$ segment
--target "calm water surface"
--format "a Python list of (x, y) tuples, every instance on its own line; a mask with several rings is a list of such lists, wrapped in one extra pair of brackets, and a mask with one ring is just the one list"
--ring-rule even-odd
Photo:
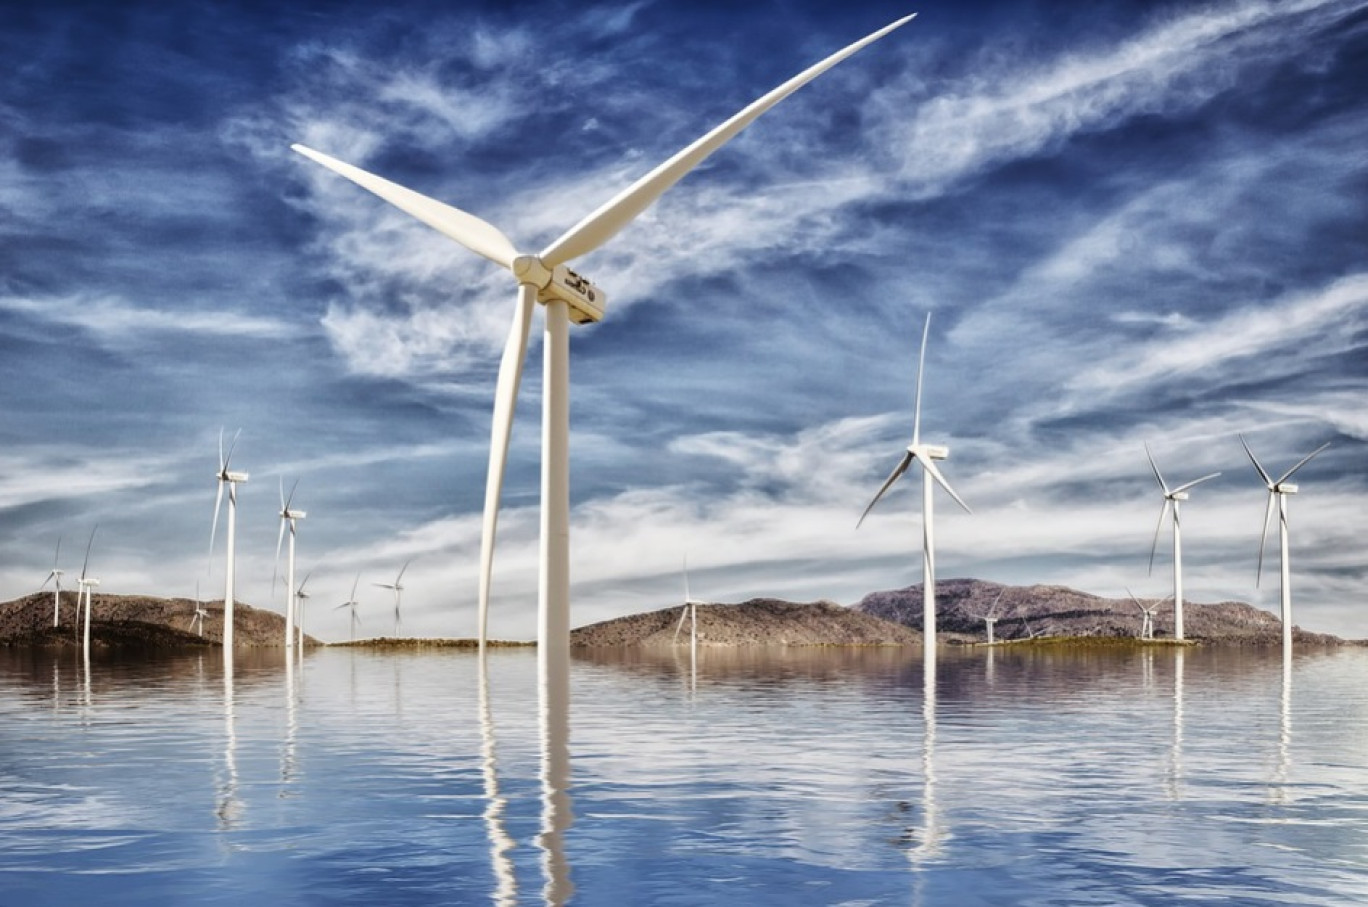
[(943, 651), (929, 687), (919, 653), (812, 650), (764, 655), (704, 652), (693, 677), (686, 654), (576, 659), (568, 724), (539, 713), (534, 652), (495, 652), (484, 665), (470, 653), (407, 654), (319, 651), (288, 670), (280, 653), (241, 658), (228, 678), (217, 654), (82, 662), (70, 654), (0, 652), (0, 906), (90, 904), (650, 904), (1243, 905), (1368, 903), (1368, 650), (1300, 654), (1286, 674), (1277, 653), (1205, 650), (1088, 655), (1004, 650)]

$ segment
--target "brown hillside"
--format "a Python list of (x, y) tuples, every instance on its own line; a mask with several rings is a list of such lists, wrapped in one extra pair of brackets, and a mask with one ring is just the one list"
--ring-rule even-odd
[[(92, 598), (91, 627), (92, 646), (106, 648), (201, 646), (222, 646), (223, 602), (206, 602), (203, 606), (207, 613), (202, 637), (189, 630), (196, 603), (187, 599), (167, 599), (144, 596), (94, 594)], [(76, 623), (77, 597), (75, 591), (61, 594), (60, 627), (52, 628), (53, 600), (51, 593), (41, 593), (0, 604), (0, 645), (80, 645)], [(234, 608), (235, 648), (282, 645), (285, 621), (282, 615), (237, 602)], [(306, 645), (318, 645), (317, 640), (306, 636)]]
[[(699, 645), (712, 647), (841, 645), (892, 646), (920, 643), (921, 634), (903, 626), (829, 602), (793, 603), (771, 599), (755, 599), (739, 604), (700, 604), (697, 610)], [(675, 632), (680, 620), (682, 605), (597, 623), (571, 631), (571, 645), (577, 647), (670, 646), (676, 644)], [(678, 637), (678, 645), (688, 645), (689, 626), (687, 620)]]

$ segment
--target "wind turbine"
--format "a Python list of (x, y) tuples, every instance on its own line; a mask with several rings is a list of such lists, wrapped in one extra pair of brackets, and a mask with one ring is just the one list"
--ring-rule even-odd
[(1179, 503), (1189, 499), (1188, 490), (1202, 483), (1219, 476), (1220, 472), (1207, 475), (1172, 489), (1168, 488), (1146, 442), (1145, 450), (1158, 485), (1163, 496), (1163, 502), (1152, 546), (1149, 569), (1151, 575), (1160, 534), (1166, 517), (1171, 509), (1173, 529), (1174, 574), (1174, 639), (1180, 641), (1185, 640), (1183, 614), (1182, 556)]
[(1262, 563), (1268, 528), (1276, 502), (1280, 526), (1281, 584), (1281, 615), (1283, 635), (1283, 650), (1285, 661), (1290, 661), (1292, 646), (1292, 626), (1287, 508), (1287, 497), (1298, 492), (1298, 485), (1286, 482), (1290, 477), (1309, 461), (1331, 445), (1327, 442), (1305, 457), (1275, 481), (1270, 476), (1257, 459), (1241, 433), (1240, 440), (1253, 465), (1268, 489), (1269, 494), (1261, 536), (1256, 583), (1256, 587), (1261, 579)]
[(1148, 608), (1127, 588), (1128, 595), (1142, 613), (1142, 623), (1139, 638), (1143, 640), (1152, 640), (1154, 635), (1154, 618), (1162, 602), (1153, 602)]
[(340, 610), (344, 608), (350, 608), (350, 614), (351, 640), (355, 641), (355, 632), (356, 628), (360, 622), (356, 610), (359, 603), (356, 597), (357, 587), (359, 583), (359, 572), (354, 582), (352, 591), (349, 600), (336, 607), (334, 610)]
[(999, 592), (993, 601), (989, 609), (983, 614), (972, 615), (984, 621), (986, 629), (987, 641), (988, 645), (993, 645), (995, 641), (994, 636), (994, 627), (998, 619), (997, 614), (997, 607), (1006, 590), (1005, 585)]
[(679, 623), (675, 632), (673, 642), (677, 643), (686, 615), (690, 617), (690, 641), (691, 663), (696, 669), (697, 649), (697, 606), (702, 603), (692, 599), (690, 592), (687, 568), (687, 558), (685, 558), (683, 568), (685, 592), (685, 599)]
[[(288, 499), (283, 492), (283, 476), (279, 485), (281, 508), (279, 512), (281, 520), (275, 561), (278, 567), (281, 545), (288, 527), (289, 543), (287, 558), (287, 594), (285, 640), (287, 653), (295, 638), (296, 604), (294, 580), (295, 570), (295, 546), (297, 529), (296, 521), (307, 517), (306, 511), (292, 509), (292, 502), (299, 480), (294, 483)], [(275, 575), (273, 571), (273, 590), (275, 585)]]
[(224, 624), (222, 636), (222, 643), (226, 658), (231, 658), (233, 653), (234, 607), (234, 557), (236, 502), (236, 485), (248, 482), (248, 473), (229, 471), (229, 466), (234, 447), (240, 433), (240, 428), (225, 454), (223, 446), (223, 431), (220, 432), (219, 447), (219, 470), (216, 475), (217, 483), (216, 501), (213, 524), (211, 528), (210, 555), (212, 560), (213, 547), (225, 485), (227, 486), (229, 503), (227, 521), (224, 611)]
[(949, 448), (942, 446), (923, 444), (920, 439), (920, 417), (923, 373), (929, 330), (930, 312), (925, 321), (917, 377), (915, 402), (913, 439), (899, 462), (867, 507), (857, 523), (857, 529), (885, 493), (909, 467), (915, 461), (921, 465), (923, 478), (923, 525), (924, 531), (923, 628), (924, 650), (928, 656), (934, 654), (936, 641), (935, 568), (933, 515), (933, 491), (935, 483), (939, 483), (966, 512), (972, 512), (949, 484), (935, 464), (935, 460), (945, 460), (949, 454)]
[(402, 567), (393, 583), (373, 583), (375, 586), (392, 590), (394, 594), (395, 610), (395, 637), (398, 638), (401, 630), (401, 603), (403, 587), (402, 582), (402, 577), (412, 559), (409, 559)]
[(79, 590), (77, 619), (81, 618), (82, 602), (84, 609), (83, 648), (84, 655), (88, 660), (90, 647), (92, 598), (91, 588), (100, 586), (100, 581), (87, 575), (90, 552), (98, 525), (92, 529), (88, 543), (81, 574), (78, 582)]
[(52, 569), (40, 587), (40, 593), (50, 581), (54, 583), (54, 628), (59, 627), (61, 580), (64, 573), (57, 565), (59, 561), (62, 537), (59, 535)]
[[(309, 571), (294, 594), (298, 607), (298, 620), (295, 626), (297, 643), (300, 653), (302, 654), (304, 640), (303, 621), (304, 602), (311, 597), (305, 589), (313, 571)], [(287, 649), (287, 657), (289, 653)]]
[(541, 536), (538, 644), (539, 667), (560, 673), (568, 669), (569, 625), (569, 477), (568, 459), (569, 365), (568, 324), (600, 321), (606, 304), (604, 292), (570, 269), (567, 263), (599, 248), (649, 207), (662, 194), (767, 110), (826, 70), (914, 18), (909, 15), (844, 48), (767, 93), (633, 183), (536, 254), (521, 252), (503, 232), (483, 219), (425, 196), (296, 143), (293, 149), (377, 195), (475, 253), (512, 272), (518, 288), (513, 321), (502, 356), (496, 388), (482, 532), (477, 634), (482, 650), (486, 642), (488, 603), (497, 519), (515, 403), (525, 359), (532, 310), (538, 301), (545, 306)]
[(197, 630), (198, 636), (203, 637), (203, 631), (204, 619), (208, 616), (208, 612), (204, 608), (200, 596), (199, 584), (197, 582), (196, 587), (194, 611), (188, 626), (192, 630)]

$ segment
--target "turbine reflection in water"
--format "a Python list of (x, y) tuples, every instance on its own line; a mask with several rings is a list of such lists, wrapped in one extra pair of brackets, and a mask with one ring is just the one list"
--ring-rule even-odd
[(288, 795), (290, 783), (294, 780), (297, 760), (296, 741), (298, 723), (297, 710), (297, 694), (295, 668), (295, 659), (292, 653), (292, 646), (286, 645), (285, 650), (285, 660), (286, 732), (281, 761), (281, 782), (282, 786), (279, 796), (284, 797)]
[(1185, 653), (1181, 647), (1174, 650), (1173, 711), (1173, 736), (1170, 754), (1170, 762), (1168, 785), (1170, 799), (1177, 800), (1182, 798), (1181, 786), (1183, 769), (1182, 758), (1184, 723), (1184, 689)]
[(1292, 732), (1291, 717), (1292, 659), (1284, 658), (1282, 662), (1279, 733), (1277, 760), (1270, 793), (1274, 802), (1285, 803), (1288, 798), (1288, 787), (1291, 763), (1291, 744)]
[(541, 831), (535, 842), (541, 851), (544, 878), (543, 899), (547, 905), (562, 905), (568, 901), (574, 892), (564, 848), (564, 835), (574, 821), (569, 791), (570, 772), (569, 741), (569, 658), (543, 657), (539, 659), (541, 738), (541, 775), (543, 802)]
[(489, 692), (487, 656), (485, 649), (479, 653), (479, 682), (478, 686), (482, 751), (482, 762), (485, 795), (487, 803), (483, 816), (491, 849), (491, 860), (497, 884), (492, 900), (501, 907), (516, 904), (517, 888), (513, 862), (509, 854), (515, 844), (507, 831), (502, 817), (508, 800), (500, 794), (497, 770), (496, 738)]
[(229, 830), (235, 827), (242, 812), (242, 803), (238, 796), (238, 774), (236, 762), (236, 743), (233, 660), (231, 653), (225, 657), (223, 680), (224, 724), (225, 730), (223, 775), (220, 785), (216, 812), (221, 830)]

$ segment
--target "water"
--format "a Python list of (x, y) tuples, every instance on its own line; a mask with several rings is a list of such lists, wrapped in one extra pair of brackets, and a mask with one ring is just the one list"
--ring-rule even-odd
[(228, 679), (216, 653), (92, 662), (89, 674), (73, 656), (0, 651), (0, 906), (54, 904), (935, 904), (1368, 904), (1368, 650), (1300, 654), (1285, 677), (1278, 653), (1210, 650), (1075, 654), (1005, 650), (942, 653), (929, 697), (918, 653), (813, 649), (773, 654), (704, 652), (694, 679), (685, 654), (575, 660), (568, 727), (539, 712), (533, 652), (494, 652), (483, 672), (473, 653), (383, 654), (325, 649), (288, 671), (279, 653), (241, 658)]

